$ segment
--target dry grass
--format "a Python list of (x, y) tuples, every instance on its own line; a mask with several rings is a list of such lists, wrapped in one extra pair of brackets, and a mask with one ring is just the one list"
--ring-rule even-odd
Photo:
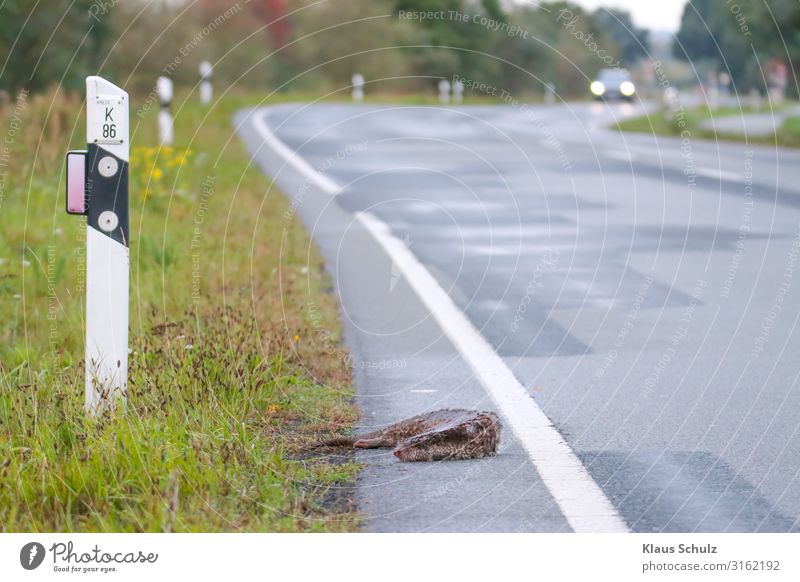
[[(301, 225), (282, 219), (288, 203), (248, 161), (231, 127), (231, 115), (247, 98), (233, 98), (211, 111), (192, 101), (176, 105), (176, 148), (136, 150), (131, 169), (131, 321), (130, 400), (124, 410), (95, 422), (82, 415), (83, 287), (82, 250), (83, 220), (63, 213), (63, 155), (68, 146), (81, 147), (84, 129), (79, 97), (54, 92), (3, 105), (0, 115), (0, 144), (14, 125), (21, 125), (5, 158), (0, 157), (0, 221), (0, 523), (4, 531), (335, 531), (354, 529), (359, 521), (346, 502), (358, 467), (348, 458), (303, 458), (296, 451), (320, 434), (347, 429), (356, 419), (346, 355), (339, 346), (338, 311), (318, 257)], [(156, 107), (140, 119), (134, 106), (131, 117), (133, 146), (154, 148)]]

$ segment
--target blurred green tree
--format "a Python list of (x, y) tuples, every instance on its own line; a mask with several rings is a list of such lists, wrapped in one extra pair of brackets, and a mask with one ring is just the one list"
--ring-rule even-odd
[[(421, 19), (414, 22), (420, 34), (420, 45), (411, 52), (414, 69), (424, 76), (450, 78), (454, 75), (476, 79), (495, 80), (500, 66), (492, 51), (498, 33), (474, 18), (483, 16), (495, 23), (506, 23), (507, 17), (498, 0), (482, 0), (478, 2), (467, 0), (395, 0), (395, 13), (399, 16), (401, 12), (427, 12), (437, 14), (435, 18)], [(428, 84), (434, 86), (437, 81), (432, 78)]]
[(623, 10), (601, 8), (592, 13), (592, 18), (596, 26), (620, 48), (620, 58), (625, 66), (631, 67), (642, 58), (646, 57), (649, 51), (648, 31), (637, 27), (633, 24), (630, 14)]
[(519, 27), (523, 34), (497, 36), (497, 43), (493, 51), (514, 65), (504, 65), (497, 79), (498, 83), (518, 95), (528, 93), (543, 93), (545, 83), (553, 83), (558, 93), (563, 96), (586, 95), (589, 83), (599, 70), (619, 62), (621, 49), (608, 32), (595, 19), (592, 15), (579, 6), (570, 2), (561, 1), (535, 6), (518, 6), (508, 14), (509, 24)]
[[(692, 63), (697, 70), (708, 68), (730, 74), (734, 91), (743, 92), (756, 87), (764, 93), (769, 63), (777, 61), (796, 68), (800, 58), (800, 3), (796, 0), (738, 0), (735, 4), (718, 2), (714, 0), (689, 0), (686, 5), (672, 51), (676, 57)], [(797, 94), (797, 85), (795, 81), (789, 85), (790, 92)]]
[[(14, 93), (23, 87), (34, 92), (53, 84), (60, 84), (67, 88), (77, 88), (82, 86), (86, 75), (95, 73), (101, 66), (112, 35), (107, 18), (100, 15), (100, 5), (93, 0), (49, 0), (45, 2), (34, 2), (30, 0), (5, 0), (0, 6), (0, 55), (5, 57), (0, 66), (0, 88)], [(104, 9), (106, 14), (113, 9), (108, 2)]]
[(684, 8), (679, 29), (673, 48), (674, 56), (684, 60), (719, 60), (720, 56), (719, 42), (725, 21), (719, 17), (721, 13), (719, 3), (714, 0), (689, 0)]

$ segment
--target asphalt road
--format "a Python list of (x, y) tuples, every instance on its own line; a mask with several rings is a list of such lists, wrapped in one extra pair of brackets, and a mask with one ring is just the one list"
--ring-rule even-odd
[[(279, 186), (301, 218), (322, 250), (341, 302), (365, 430), (439, 406), (496, 409), (487, 390), (400, 268), (355, 216), (366, 211), (387, 225), (498, 354), (547, 417), (631, 531), (798, 531), (800, 511), (800, 391), (798, 387), (800, 335), (795, 332), (800, 311), (800, 153), (780, 149), (616, 133), (603, 129), (616, 118), (637, 113), (637, 105), (598, 105), (446, 107), (331, 104), (277, 106), (239, 113), (235, 122), (255, 161)], [(486, 460), (405, 464), (384, 451), (358, 453), (366, 465), (358, 484), (357, 500), (369, 531), (571, 531), (557, 481), (545, 483), (515, 431), (507, 430), (499, 456)], [(257, 119), (316, 172), (315, 181), (257, 129)], [(341, 189), (336, 196), (324, 189), (326, 181)]]

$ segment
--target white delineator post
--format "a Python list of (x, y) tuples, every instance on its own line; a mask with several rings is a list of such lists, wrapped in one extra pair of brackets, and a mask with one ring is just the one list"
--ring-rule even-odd
[(202, 61), (199, 66), (199, 72), (201, 77), (200, 90), (200, 96), (202, 104), (210, 104), (212, 97), (212, 83), (211, 83), (213, 67), (208, 61)]
[(129, 158), (129, 98), (126, 92), (100, 77), (87, 77), (87, 148), (85, 160), (85, 213), (87, 217), (86, 258), (86, 366), (85, 407), (91, 414), (113, 406), (118, 398), (124, 398), (127, 392), (128, 358), (129, 272), (128, 166)]
[(551, 82), (547, 82), (545, 85), (544, 102), (548, 105), (553, 105), (555, 102), (556, 92), (555, 85)]
[(449, 103), (450, 99), (450, 82), (445, 79), (440, 80), (438, 85), (439, 91), (439, 99), (440, 103), (445, 104)]
[(462, 103), (463, 99), (464, 85), (461, 80), (455, 80), (453, 83), (453, 99), (455, 103)]
[(364, 77), (359, 73), (357, 73), (352, 76), (352, 97), (354, 101), (359, 102), (363, 101), (364, 97), (364, 89), (363, 89), (365, 81)]
[(158, 118), (160, 143), (165, 146), (171, 146), (174, 140), (173, 119), (171, 112), (171, 103), (173, 96), (173, 87), (172, 82), (168, 77), (160, 76), (157, 81), (157, 93), (161, 105)]

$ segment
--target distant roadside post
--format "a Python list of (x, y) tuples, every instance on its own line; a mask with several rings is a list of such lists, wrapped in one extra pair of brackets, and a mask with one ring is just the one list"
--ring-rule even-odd
[(778, 105), (782, 104), (785, 98), (785, 94), (788, 83), (789, 70), (786, 64), (779, 59), (773, 58), (767, 63), (767, 78), (768, 94), (772, 105)]
[(438, 85), (439, 91), (439, 99), (440, 103), (445, 104), (449, 103), (450, 99), (450, 82), (445, 79), (440, 80)]
[(545, 85), (545, 89), (544, 100), (545, 104), (549, 105), (553, 105), (555, 102), (555, 91), (556, 93), (555, 85), (551, 82), (547, 82)]
[(662, 92), (661, 106), (664, 117), (667, 122), (672, 123), (675, 116), (675, 105), (676, 104), (679, 96), (676, 90), (672, 87), (668, 87)]
[(462, 103), (463, 99), (464, 85), (461, 80), (456, 80), (453, 84), (453, 101), (456, 103)]
[(172, 82), (168, 77), (160, 76), (157, 81), (157, 92), (160, 103), (160, 109), (158, 119), (160, 143), (165, 146), (172, 146), (174, 139), (174, 135), (173, 120), (171, 112), (171, 104), (173, 96), (173, 87)]
[(722, 96), (726, 99), (730, 98), (731, 80), (731, 76), (726, 72), (721, 72), (718, 78)]
[(129, 143), (129, 99), (127, 93), (101, 77), (91, 76), (86, 79), (87, 95), (87, 150), (67, 152), (67, 213), (87, 216), (86, 259), (85, 409), (91, 414), (114, 407), (117, 399), (125, 397), (127, 392), (128, 351), (129, 259), (128, 181)]
[(363, 101), (364, 97), (364, 85), (365, 81), (364, 77), (359, 73), (357, 73), (352, 76), (351, 83), (352, 81), (352, 99), (357, 102)]
[(709, 72), (707, 76), (706, 101), (706, 105), (711, 109), (717, 109), (719, 106), (719, 90), (718, 81), (719, 83), (718, 75), (714, 72)]
[(202, 61), (199, 66), (199, 72), (201, 77), (200, 90), (200, 96), (202, 104), (209, 104), (212, 98), (213, 90), (211, 81), (213, 68), (211, 64), (207, 61)]
[(748, 102), (750, 107), (755, 110), (759, 110), (762, 105), (761, 95), (757, 88), (752, 88), (748, 96)]

